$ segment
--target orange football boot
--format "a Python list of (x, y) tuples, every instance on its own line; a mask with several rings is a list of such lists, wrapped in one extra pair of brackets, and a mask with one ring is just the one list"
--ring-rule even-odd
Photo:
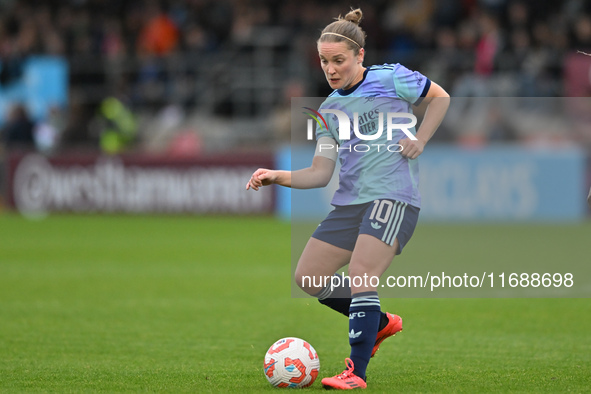
[(380, 344), (387, 338), (395, 335), (402, 330), (402, 320), (400, 316), (389, 313), (386, 313), (389, 321), (387, 325), (382, 330), (377, 333), (376, 341), (371, 354), (371, 357), (374, 357), (375, 354), (379, 349)]
[(365, 380), (358, 376), (353, 373), (354, 369), (354, 364), (350, 358), (345, 358), (347, 369), (340, 374), (333, 377), (327, 378), (322, 379), (321, 383), (325, 389), (336, 389), (345, 390), (361, 388), (363, 389), (367, 387)]

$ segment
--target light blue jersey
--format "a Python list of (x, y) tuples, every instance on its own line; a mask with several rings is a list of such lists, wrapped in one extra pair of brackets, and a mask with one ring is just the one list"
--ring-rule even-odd
[[(390, 116), (391, 139), (388, 138), (388, 113), (412, 113), (412, 104), (418, 105), (429, 89), (431, 82), (426, 77), (399, 64), (383, 64), (385, 65), (367, 67), (361, 82), (347, 90), (337, 89), (324, 101), (319, 110), (326, 121), (328, 131), (324, 124), (316, 127), (316, 138), (329, 137), (337, 141), (340, 165), (339, 186), (333, 197), (332, 204), (338, 206), (366, 203), (381, 198), (393, 199), (420, 207), (418, 159), (410, 160), (399, 154), (398, 141), (407, 137), (401, 127), (392, 127), (392, 124), (409, 124), (410, 118), (402, 116)], [(350, 120), (349, 139), (339, 135), (339, 120), (336, 114), (323, 112), (334, 109), (344, 112)], [(381, 115), (382, 135), (374, 139), (379, 132)], [(413, 127), (408, 129), (413, 135), (417, 132)], [(355, 129), (363, 138), (356, 136)]]

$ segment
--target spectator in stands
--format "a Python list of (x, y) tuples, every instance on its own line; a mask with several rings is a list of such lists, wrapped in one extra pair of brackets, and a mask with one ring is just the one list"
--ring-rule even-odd
[(103, 100), (100, 106), (97, 121), (101, 123), (100, 136), (100, 146), (102, 151), (106, 153), (113, 154), (121, 153), (128, 148), (134, 143), (137, 136), (138, 125), (134, 115), (127, 105), (123, 97), (109, 96)]
[[(18, 0), (0, 2), (0, 87), (4, 88), (22, 78), (23, 68), (29, 55), (51, 55), (66, 56), (69, 63), (71, 89), (83, 93), (82, 105), (89, 108), (84, 116), (70, 114), (81, 119), (74, 129), (68, 128), (66, 141), (87, 135), (88, 125), (79, 124), (91, 118), (100, 102), (122, 78), (127, 80), (134, 107), (140, 106), (150, 116), (171, 103), (182, 104), (189, 114), (194, 108), (221, 108), (229, 93), (213, 70), (220, 69), (223, 78), (227, 78), (233, 62), (258, 57), (260, 29), (276, 28), (292, 38), (288, 42), (264, 52), (270, 54), (270, 102), (279, 102), (287, 80), (276, 77), (283, 73), (305, 81), (310, 94), (323, 96), (328, 93), (324, 78), (313, 71), (317, 66), (317, 54), (301, 44), (315, 35), (324, 15), (346, 3), (337, 1), (323, 2), (304, 0), (178, 1), (174, 0), (122, 1), (61, 1)], [(419, 69), (431, 68), (438, 73), (437, 79), (449, 86), (454, 96), (531, 96), (586, 95), (590, 86), (585, 81), (577, 87), (579, 70), (572, 65), (571, 54), (579, 50), (591, 53), (591, 1), (567, 0), (558, 2), (527, 0), (403, 0), (399, 1), (375, 0), (367, 11), (370, 54), (387, 58), (386, 51), (395, 52), (397, 60)], [(588, 59), (580, 58), (574, 62), (585, 68)], [(244, 92), (250, 95), (251, 86), (244, 86)], [(87, 143), (97, 146), (96, 141), (87, 138)], [(244, 69), (247, 73), (250, 65), (246, 61)], [(170, 57), (182, 52), (180, 59)]]
[(35, 126), (33, 121), (30, 118), (26, 108), (23, 104), (20, 103), (13, 106), (8, 116), (8, 118), (0, 134), (3, 142), (7, 149), (26, 149), (24, 150), (34, 149), (35, 145), (33, 130)]
[(138, 44), (140, 51), (144, 51), (150, 54), (161, 56), (171, 53), (177, 45), (179, 38), (179, 32), (177, 27), (173, 21), (159, 6), (157, 2), (150, 2), (147, 6), (146, 17), (147, 21), (141, 31)]

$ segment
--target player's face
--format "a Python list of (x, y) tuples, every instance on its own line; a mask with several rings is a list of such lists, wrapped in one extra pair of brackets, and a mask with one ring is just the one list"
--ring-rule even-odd
[(322, 68), (326, 78), (331, 88), (336, 89), (347, 89), (359, 82), (362, 78), (364, 69), (362, 65), (365, 50), (361, 48), (358, 55), (355, 55), (353, 50), (349, 49), (344, 42), (322, 42), (318, 44), (318, 50)]

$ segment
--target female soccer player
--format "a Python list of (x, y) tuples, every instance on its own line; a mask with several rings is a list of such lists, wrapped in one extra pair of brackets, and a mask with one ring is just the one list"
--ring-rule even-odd
[[(339, 389), (366, 388), (366, 368), (382, 341), (402, 330), (402, 320), (398, 315), (381, 312), (376, 283), (361, 279), (381, 276), (411, 237), (418, 219), (420, 200), (418, 189), (418, 157), (441, 122), (449, 105), (449, 95), (438, 85), (419, 73), (411, 71), (399, 64), (363, 67), (365, 34), (359, 26), (362, 16), (361, 9), (356, 9), (325, 27), (317, 42), (318, 51), (322, 69), (330, 86), (335, 89), (319, 109), (327, 121), (327, 127), (316, 128), (317, 148), (311, 166), (297, 171), (257, 169), (245, 187), (258, 191), (260, 187), (273, 184), (300, 189), (323, 187), (330, 181), (338, 157), (341, 164), (339, 185), (331, 204), (335, 207), (310, 238), (298, 262), (294, 279), (305, 292), (318, 298), (320, 302), (349, 317), (350, 358), (346, 358), (347, 369), (339, 375), (321, 380), (324, 387)], [(424, 118), (418, 130), (405, 135), (402, 125), (392, 131), (390, 139), (386, 130), (396, 122), (385, 113), (412, 113), (411, 105), (418, 105), (422, 100), (428, 104)], [(347, 263), (349, 281), (334, 289), (329, 282), (321, 290), (302, 278), (331, 276)], [(343, 125), (336, 112), (336, 108), (353, 120), (349, 136), (343, 136)], [(381, 136), (371, 139), (380, 133), (376, 129), (382, 130)]]

